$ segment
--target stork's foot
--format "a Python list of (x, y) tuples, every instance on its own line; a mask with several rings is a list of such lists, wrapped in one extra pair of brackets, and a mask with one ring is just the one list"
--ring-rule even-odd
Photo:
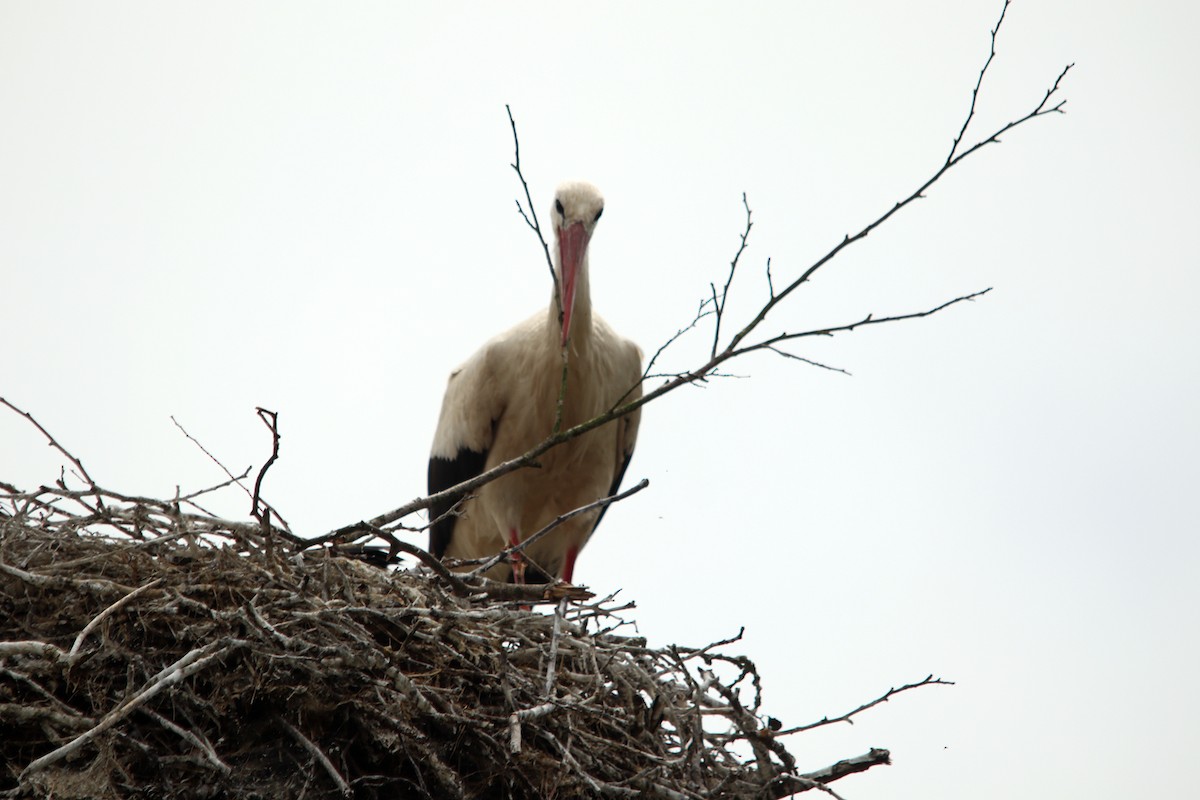
[[(526, 585), (526, 570), (527, 562), (522, 552), (518, 551), (514, 551), (509, 556), (512, 573), (512, 583), (519, 585)], [(509, 545), (514, 547), (520, 543), (519, 535), (516, 529), (512, 529), (509, 533)], [(531, 611), (533, 606), (522, 604), (518, 608), (523, 611)]]
[(567, 549), (564, 556), (564, 561), (562, 569), (562, 579), (566, 584), (571, 584), (573, 576), (573, 572), (577, 556), (579, 551), (578, 547), (572, 546)]
[[(509, 559), (512, 571), (513, 583), (523, 586), (526, 582), (525, 569), (526, 571), (526, 560), (520, 551), (514, 551), (509, 555)], [(509, 546), (514, 547), (520, 544), (519, 534), (515, 528), (509, 531)]]
[(524, 560), (519, 557), (519, 554), (514, 553), (510, 561), (512, 572), (512, 582), (519, 585), (524, 585), (527, 583), (526, 578), (526, 564)]

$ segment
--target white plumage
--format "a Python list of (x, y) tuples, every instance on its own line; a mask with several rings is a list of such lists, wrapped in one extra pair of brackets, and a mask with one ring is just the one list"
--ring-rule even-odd
[[(542, 442), (553, 430), (561, 380), (561, 350), (564, 340), (569, 348), (569, 368), (561, 422), (564, 430), (641, 396), (641, 350), (592, 312), (589, 288), (588, 244), (603, 209), (603, 198), (594, 186), (579, 182), (560, 185), (552, 211), (555, 265), (565, 322), (559, 324), (559, 303), (553, 298), (548, 308), (489, 341), (450, 376), (432, 448), (429, 470), (429, 492), (441, 491), (523, 453)], [(482, 487), (459, 511), (431, 527), (431, 550), (435, 555), (462, 558), (485, 558), (535, 533), (559, 515), (617, 492), (636, 440), (640, 412), (635, 412), (542, 454), (539, 468), (520, 469)], [(590, 537), (604, 511), (596, 511), (572, 519), (526, 549), (530, 580), (572, 579), (575, 557)], [(525, 564), (498, 565), (489, 576), (524, 581)], [(448, 511), (450, 502), (430, 510), (434, 519)]]

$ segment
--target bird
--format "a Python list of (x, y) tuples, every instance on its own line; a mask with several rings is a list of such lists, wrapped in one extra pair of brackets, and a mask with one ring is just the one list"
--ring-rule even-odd
[[(562, 402), (560, 427), (562, 431), (641, 397), (642, 352), (635, 343), (617, 334), (591, 307), (589, 245), (605, 205), (597, 187), (578, 180), (559, 185), (551, 212), (555, 287), (548, 307), (488, 341), (449, 376), (431, 449), (428, 470), (429, 494), (438, 493), (530, 450), (554, 432), (562, 383), (563, 353), (566, 349), (568, 375)], [(617, 493), (633, 453), (640, 421), (640, 408), (541, 454), (535, 467), (518, 469), (480, 487), (457, 508), (461, 495), (430, 507), (430, 553), (439, 558), (478, 559), (491, 557), (533, 535), (560, 515)], [(485, 573), (486, 577), (518, 583), (573, 582), (576, 559), (607, 510), (606, 506), (574, 517)]]

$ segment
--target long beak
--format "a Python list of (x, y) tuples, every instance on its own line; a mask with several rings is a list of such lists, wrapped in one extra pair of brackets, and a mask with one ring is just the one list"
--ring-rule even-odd
[(561, 337), (561, 346), (565, 347), (568, 341), (574, 301), (577, 277), (585, 254), (588, 242), (588, 235), (580, 221), (560, 232), (559, 241), (561, 272), (561, 303), (563, 315)]

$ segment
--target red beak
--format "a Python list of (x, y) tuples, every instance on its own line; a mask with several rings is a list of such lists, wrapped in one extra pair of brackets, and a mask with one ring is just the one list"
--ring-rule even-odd
[(561, 345), (565, 347), (568, 340), (575, 294), (576, 282), (588, 242), (588, 235), (580, 221), (560, 231), (559, 241), (560, 261), (562, 270), (561, 281), (562, 330)]

